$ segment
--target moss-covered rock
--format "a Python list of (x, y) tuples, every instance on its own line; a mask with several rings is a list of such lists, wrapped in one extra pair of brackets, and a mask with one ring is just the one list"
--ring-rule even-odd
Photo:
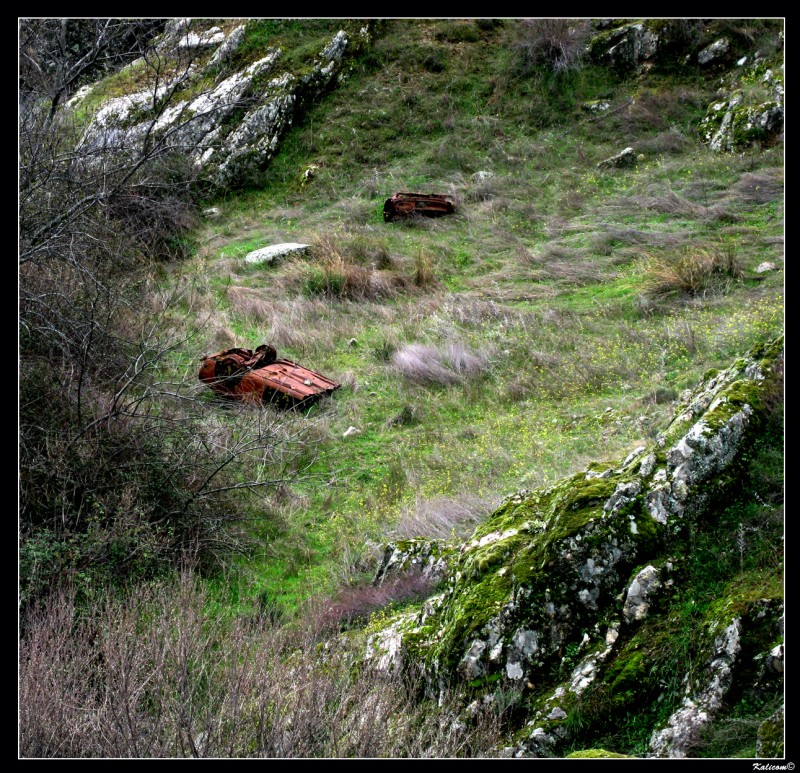
[(386, 544), (373, 584), (380, 585), (389, 578), (412, 571), (416, 571), (436, 582), (443, 580), (447, 575), (451, 564), (457, 553), (455, 548), (447, 544), (443, 540), (409, 539)]
[(756, 756), (760, 758), (779, 758), (784, 756), (784, 706), (781, 706), (777, 711), (760, 725), (758, 733), (758, 737), (756, 751)]
[(604, 749), (586, 749), (585, 750), (575, 751), (565, 756), (569, 759), (592, 758), (630, 758), (630, 755), (627, 755), (608, 751)]
[(701, 135), (713, 151), (729, 152), (741, 150), (758, 142), (764, 145), (774, 144), (783, 132), (784, 110), (783, 66), (778, 57), (770, 61), (758, 57), (752, 63), (743, 65), (723, 80), (719, 98), (710, 105), (700, 127)]
[[(392, 622), (379, 636), (384, 652), (422, 676), (432, 688), (444, 681), (459, 680), (478, 693), (498, 679), (529, 692), (530, 721), (517, 740), (519, 754), (549, 757), (572, 733), (571, 710), (589, 688), (602, 681), (622, 707), (631, 706), (648, 671), (645, 653), (624, 645), (665, 595), (669, 599), (678, 572), (670, 546), (691, 529), (701, 528), (710, 506), (735, 488), (749, 440), (759, 434), (767, 408), (763, 394), (772, 387), (773, 369), (782, 356), (782, 339), (755, 348), (724, 371), (712, 371), (679, 407), (677, 415), (651, 448), (640, 448), (616, 465), (593, 467), (546, 488), (522, 492), (506, 499), (458, 550), (447, 549), (445, 586), (435, 603)], [(709, 612), (705, 674), (650, 746), (656, 756), (683, 756), (726, 696), (743, 642), (750, 637), (747, 614), (755, 599)], [(424, 565), (435, 565), (440, 546), (433, 542), (413, 541), (388, 547), (382, 567), (405, 566), (413, 555)], [(571, 651), (578, 662), (571, 668), (565, 654)]]

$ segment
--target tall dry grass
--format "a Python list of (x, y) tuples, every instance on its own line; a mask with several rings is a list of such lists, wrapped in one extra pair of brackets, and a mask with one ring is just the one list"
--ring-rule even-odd
[(422, 757), (479, 756), (492, 753), (501, 740), (502, 710), (487, 703), (470, 723), (460, 718), (463, 702), (456, 692), (443, 690), (440, 702), (425, 700), (421, 686), (401, 670), (364, 667), (364, 640), (349, 641), (319, 627), (321, 616), (312, 616), (316, 626), (276, 627), (267, 613), (228, 620), (209, 614), (209, 600), (189, 573), (184, 573), (178, 581), (135, 588), (126, 599), (104, 598), (78, 610), (73, 593), (65, 589), (28, 613), (20, 644), (19, 693), (19, 755), (26, 758), (75, 757), (133, 758), (196, 757)]
[(664, 254), (651, 254), (646, 257), (644, 269), (644, 292), (647, 297), (655, 299), (663, 299), (678, 296), (698, 296), (715, 292), (722, 292), (733, 282), (741, 280), (743, 273), (742, 265), (731, 247), (712, 248), (686, 247), (676, 252)]
[(429, 386), (449, 386), (479, 377), (485, 373), (488, 367), (487, 359), (461, 343), (454, 342), (441, 347), (419, 344), (408, 344), (396, 350), (391, 358), (393, 368), (408, 380), (414, 383)]

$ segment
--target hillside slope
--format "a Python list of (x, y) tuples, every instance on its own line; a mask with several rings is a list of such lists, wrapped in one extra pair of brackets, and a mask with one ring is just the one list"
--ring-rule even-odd
[[(177, 730), (178, 749), (137, 704), (152, 754), (280, 755), (483, 754), (558, 756), (595, 749), (637, 756), (783, 756), (763, 722), (782, 715), (783, 495), (782, 352), (783, 312), (783, 23), (779, 20), (191, 20), (171, 20), (142, 57), (73, 95), (66, 107), (78, 157), (105, 159), (69, 167), (91, 176), (101, 167), (112, 198), (94, 197), (108, 228), (87, 241), (108, 244), (109, 255), (83, 264), (80, 282), (57, 268), (70, 243), (57, 202), (82, 199), (71, 189), (25, 188), (23, 215), (32, 200), (54, 216), (23, 227), (23, 310), (40, 325), (24, 340), (23, 373), (36, 380), (52, 325), (36, 306), (60, 282), (84, 317), (63, 333), (64, 383), (48, 400), (25, 401), (21, 573), (24, 603), (44, 599), (64, 574), (74, 579), (79, 609), (107, 586), (120, 591), (172, 571), (178, 556), (192, 554), (206, 596), (191, 618), (271, 628), (312, 618), (345, 664), (371, 653), (357, 675), (338, 673), (342, 720), (351, 723), (338, 748), (248, 739), (220, 698), (220, 724)], [(333, 396), (301, 412), (226, 403), (195, 378), (202, 354), (262, 344), (343, 384)], [(357, 681), (376, 665), (413, 719), (361, 747), (359, 710), (381, 691)], [(399, 190), (449, 195), (457, 211), (448, 217), (383, 221), (384, 200)], [(403, 734), (427, 715), (450, 730), (421, 751)], [(264, 264), (246, 260), (255, 249), (286, 242), (310, 245), (306, 250)], [(59, 746), (37, 738), (25, 748), (99, 754), (82, 730)], [(683, 471), (675, 454), (699, 445), (722, 461)], [(104, 294), (122, 276), (140, 294), (105, 313)], [(199, 716), (228, 688), (221, 682), (190, 692)], [(317, 654), (275, 647), (294, 667), (315, 672)], [(742, 410), (736, 429), (711, 420), (720, 403)], [(119, 182), (108, 160), (129, 159), (133, 173)], [(115, 241), (130, 226), (139, 229), (131, 245)], [(703, 417), (712, 434), (685, 433)], [(216, 647), (240, 646), (220, 632)]]

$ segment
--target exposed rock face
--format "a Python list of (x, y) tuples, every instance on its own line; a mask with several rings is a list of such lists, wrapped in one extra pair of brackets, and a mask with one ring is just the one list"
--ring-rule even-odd
[(729, 152), (743, 149), (756, 142), (767, 144), (774, 142), (783, 132), (784, 108), (783, 68), (770, 67), (764, 59), (756, 59), (753, 63), (738, 70), (725, 79), (719, 92), (720, 98), (711, 104), (700, 126), (701, 134), (712, 150)]
[(741, 624), (737, 617), (715, 640), (712, 656), (706, 667), (706, 680), (700, 690), (684, 700), (684, 706), (670, 717), (667, 727), (654, 734), (650, 744), (652, 754), (656, 757), (687, 757), (698, 742), (704, 729), (720, 709), (723, 699), (731, 684), (734, 663), (740, 652)]
[(623, 26), (597, 36), (590, 44), (590, 50), (593, 56), (597, 61), (606, 62), (620, 70), (639, 70), (644, 62), (655, 54), (658, 43), (658, 36), (641, 21)]
[(699, 65), (706, 65), (718, 62), (730, 51), (730, 41), (726, 38), (720, 38), (699, 52), (697, 57)]
[(640, 621), (646, 617), (650, 608), (652, 594), (662, 587), (659, 571), (653, 565), (648, 565), (636, 575), (627, 592), (625, 603), (623, 609), (623, 615), (627, 621)]
[(384, 554), (373, 581), (373, 585), (381, 585), (385, 580), (409, 571), (418, 571), (436, 581), (444, 580), (449, 570), (449, 566), (455, 556), (456, 551), (440, 540), (416, 539), (390, 543), (384, 547)]
[(240, 25), (233, 30), (219, 47), (214, 54), (208, 65), (208, 68), (217, 66), (228, 60), (235, 52), (244, 37), (245, 29), (245, 25)]
[(282, 54), (281, 49), (271, 49), (260, 59), (239, 72), (227, 73), (220, 69), (217, 84), (191, 99), (180, 101), (173, 98), (165, 110), (160, 107), (161, 101), (174, 92), (196, 90), (200, 80), (231, 57), (246, 35), (246, 25), (240, 25), (227, 36), (217, 26), (198, 32), (189, 29), (191, 19), (170, 20), (158, 45), (161, 50), (217, 48), (205, 66), (192, 65), (154, 89), (106, 101), (86, 131), (82, 143), (86, 147), (109, 147), (123, 149), (144, 141), (157, 141), (188, 151), (206, 182), (215, 190), (234, 187), (265, 166), (272, 157), (284, 132), (291, 126), (299, 111), (335, 84), (349, 52), (367, 44), (370, 38), (368, 26), (353, 34), (340, 30), (320, 52), (313, 66), (302, 74), (279, 72)]
[[(655, 600), (672, 590), (674, 559), (651, 560), (705, 515), (709, 505), (735, 481), (741, 456), (763, 423), (765, 390), (770, 387), (773, 369), (782, 356), (782, 340), (754, 349), (723, 372), (712, 371), (678, 409), (677, 415), (651, 448), (639, 448), (605, 476), (580, 473), (549, 487), (509, 497), (457, 552), (450, 552), (442, 563), (445, 590), (426, 608), (391, 622), (390, 647), (381, 649), (381, 632), (371, 637), (372, 658), (396, 665), (399, 660), (425, 677), (433, 695), (439, 683), (455, 676), (474, 686), (502, 679), (521, 686), (547, 684), (547, 674), (560, 662), (565, 646), (585, 652), (569, 679), (544, 694), (517, 743), (515, 756), (551, 756), (570, 733), (564, 718), (581, 694), (619, 657), (620, 642), (647, 618)], [(709, 644), (702, 676), (687, 686), (686, 700), (651, 740), (653, 756), (685, 756), (717, 712), (728, 689), (749, 629), (740, 616), (727, 616)], [(424, 540), (416, 540), (412, 549), (388, 547), (379, 575), (414, 554), (431, 563)], [(641, 654), (628, 655), (638, 662)]]

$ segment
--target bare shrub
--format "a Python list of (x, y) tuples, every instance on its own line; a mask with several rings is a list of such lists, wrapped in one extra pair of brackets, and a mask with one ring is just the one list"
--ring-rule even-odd
[(549, 18), (551, 19), (524, 19), (511, 26), (506, 26), (511, 30), (509, 46), (515, 56), (517, 73), (523, 76), (531, 74), (535, 69), (542, 68), (560, 74), (580, 69), (591, 28), (589, 20), (563, 19)]
[(455, 537), (466, 537), (493, 511), (497, 503), (493, 501), (473, 495), (464, 494), (456, 498), (440, 497), (432, 499), (418, 499), (414, 504), (404, 508), (399, 521), (392, 531), (397, 539), (410, 539), (420, 537), (435, 539), (451, 539)]
[(661, 255), (649, 255), (646, 259), (644, 271), (644, 291), (646, 296), (656, 299), (682, 295), (697, 296), (712, 291), (724, 290), (729, 282), (741, 280), (743, 273), (743, 269), (732, 248), (728, 247), (709, 249), (686, 247), (676, 253)]
[[(304, 617), (313, 624), (280, 628), (270, 621), (268, 610), (231, 619), (210, 614), (207, 597), (187, 572), (177, 581), (135, 587), (126, 599), (98, 599), (77, 616), (74, 595), (67, 590), (27, 613), (20, 645), (19, 694), (19, 752), (22, 757), (151, 757), (368, 757), (481, 756), (500, 746), (502, 707), (488, 706), (456, 733), (452, 729), (466, 702), (458, 692), (444, 688), (438, 701), (425, 701), (411, 674), (363, 660), (364, 640), (339, 637), (321, 640), (320, 617), (309, 610)], [(343, 606), (349, 614), (370, 607), (354, 595)], [(414, 584), (403, 580), (393, 593), (401, 598)]]

